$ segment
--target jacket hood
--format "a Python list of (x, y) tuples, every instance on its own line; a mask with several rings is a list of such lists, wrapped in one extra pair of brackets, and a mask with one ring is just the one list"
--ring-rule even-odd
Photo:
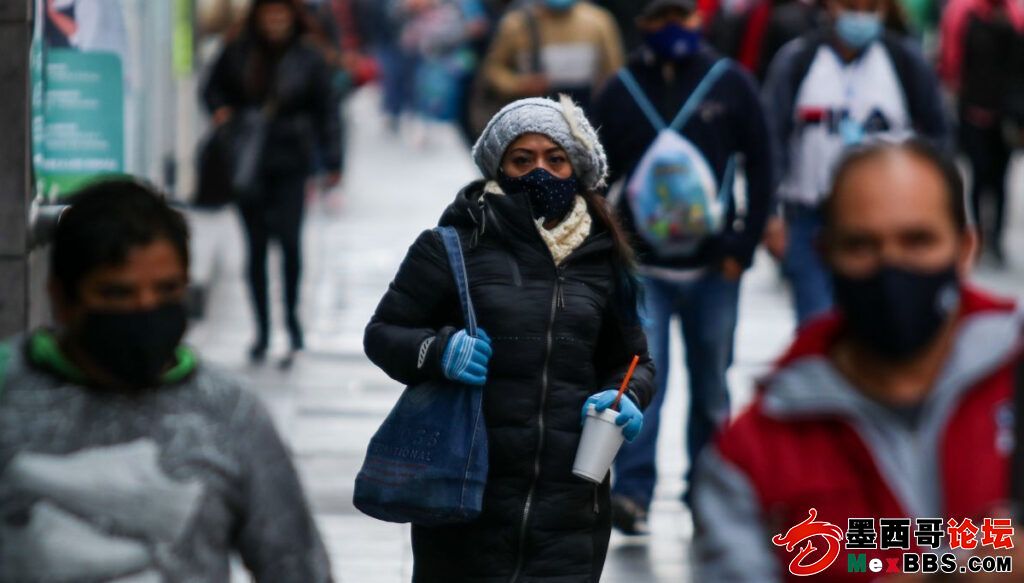
[[(34, 365), (50, 372), (68, 381), (84, 384), (91, 384), (89, 377), (70, 360), (66, 356), (62, 350), (55, 334), (46, 329), (38, 329), (28, 336), (26, 340), (26, 348), (29, 361)], [(195, 373), (198, 366), (198, 357), (189, 347), (182, 345), (175, 350), (175, 360), (173, 366), (162, 374), (160, 378), (161, 385), (172, 385), (185, 380)]]
[(481, 224), (484, 214), (480, 204), (486, 180), (478, 180), (469, 184), (458, 192), (453, 202), (446, 207), (439, 220), (438, 226), (448, 226), (467, 229), (477, 227)]

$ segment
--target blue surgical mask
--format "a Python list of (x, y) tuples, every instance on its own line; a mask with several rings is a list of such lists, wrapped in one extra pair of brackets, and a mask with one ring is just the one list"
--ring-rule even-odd
[(671, 23), (654, 32), (645, 34), (644, 38), (647, 45), (658, 57), (667, 60), (678, 60), (699, 51), (701, 39), (701, 35), (698, 30), (690, 29), (675, 23)]
[(845, 10), (840, 12), (835, 25), (837, 34), (844, 44), (853, 49), (858, 51), (865, 48), (882, 35), (883, 25), (880, 14), (873, 12), (865, 12)]
[(566, 11), (573, 7), (574, 5), (578, 3), (578, 0), (544, 0), (544, 4), (549, 8), (553, 10), (560, 11)]
[(522, 176), (513, 178), (506, 175), (503, 170), (499, 170), (496, 180), (506, 194), (524, 194), (528, 197), (533, 217), (539, 219), (561, 221), (572, 209), (575, 203), (575, 198), (580, 189), (578, 180), (574, 175), (564, 179), (558, 178), (542, 168), (537, 168), (529, 173)]

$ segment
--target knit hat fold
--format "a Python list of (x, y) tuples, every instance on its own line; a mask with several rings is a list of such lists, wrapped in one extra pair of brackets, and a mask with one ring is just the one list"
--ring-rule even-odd
[(608, 171), (606, 154), (595, 130), (580, 107), (573, 103), (571, 99), (563, 95), (559, 101), (546, 98), (531, 98), (519, 100), (506, 106), (493, 117), (478, 140), (472, 152), (475, 163), (488, 180), (495, 179), (505, 153), (514, 141), (525, 134), (534, 133), (545, 135), (565, 150), (581, 185), (588, 190), (596, 190), (604, 187)]

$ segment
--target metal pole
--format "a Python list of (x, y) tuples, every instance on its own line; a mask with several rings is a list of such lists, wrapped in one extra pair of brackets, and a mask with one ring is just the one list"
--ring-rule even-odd
[(31, 186), (30, 179), (30, 82), (29, 57), (32, 34), (32, 18), (33, 8), (31, 0), (6, 0), (0, 3), (0, 96), (0, 128), (4, 129), (0, 142), (0, 338), (26, 329), (35, 318), (32, 303), (43, 299), (32, 297), (37, 293), (39, 273), (33, 274), (33, 268), (43, 269), (39, 264), (41, 256), (34, 256), (30, 246), (29, 210)]

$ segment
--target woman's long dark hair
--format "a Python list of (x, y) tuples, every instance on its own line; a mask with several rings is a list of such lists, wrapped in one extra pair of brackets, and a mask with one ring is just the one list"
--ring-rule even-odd
[[(315, 42), (322, 34), (319, 26), (308, 14), (300, 0), (256, 0), (251, 7), (245, 19), (241, 33), (250, 44), (251, 50), (245, 73), (245, 86), (247, 94), (260, 100), (266, 99), (275, 82), (275, 68), (278, 58), (289, 48), (307, 36), (312, 36)], [(260, 30), (258, 15), (259, 8), (268, 4), (280, 4), (289, 8), (293, 17), (293, 26), (291, 38), (280, 47), (276, 47), (267, 42)]]
[(291, 42), (294, 42), (310, 31), (313, 25), (300, 0), (255, 0), (245, 18), (244, 32), (250, 39), (261, 39), (262, 35), (259, 28), (258, 11), (260, 7), (270, 4), (280, 4), (289, 8), (293, 15), (294, 23)]
[(614, 248), (613, 262), (616, 274), (616, 299), (618, 310), (624, 322), (635, 325), (639, 320), (638, 309), (643, 297), (643, 291), (637, 277), (637, 261), (635, 252), (629, 236), (622, 226), (617, 214), (606, 198), (599, 193), (591, 191), (583, 195), (593, 216), (608, 232), (612, 239)]

